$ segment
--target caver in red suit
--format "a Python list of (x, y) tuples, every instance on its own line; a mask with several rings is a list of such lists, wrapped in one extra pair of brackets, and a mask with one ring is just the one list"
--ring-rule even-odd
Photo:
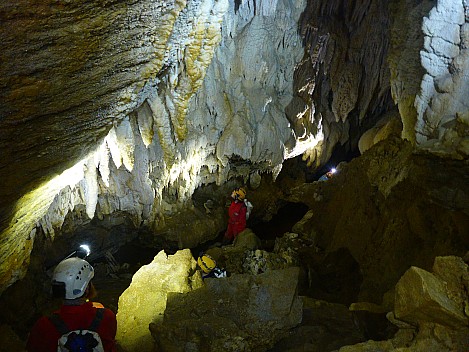
[(225, 239), (231, 241), (241, 232), (246, 228), (246, 214), (247, 208), (244, 201), (233, 200), (235, 201), (232, 201), (228, 211), (229, 218), (227, 231), (225, 233)]
[(60, 328), (67, 331), (80, 330), (92, 330), (98, 334), (105, 352), (117, 352), (115, 338), (117, 327), (116, 315), (109, 309), (105, 308), (99, 303), (89, 301), (96, 293), (90, 279), (94, 278), (94, 268), (86, 261), (77, 257), (72, 257), (64, 260), (58, 264), (54, 271), (52, 283), (52, 289), (54, 296), (63, 298), (63, 304), (60, 309), (50, 316), (43, 316), (37, 321), (30, 332), (26, 347), (28, 352), (54, 352), (58, 350), (58, 341), (62, 334)]
[[(57, 352), (57, 342), (61, 335), (49, 318), (44, 316), (39, 319), (32, 328), (27, 344), (27, 352)], [(97, 309), (92, 302), (85, 302), (80, 305), (62, 305), (60, 310), (56, 311), (60, 316), (63, 321), (70, 330), (87, 329), (91, 324), (96, 315)], [(105, 352), (113, 352), (117, 351), (114, 340), (117, 328), (117, 324), (115, 315), (111, 310), (104, 308), (104, 314), (100, 323), (96, 331), (100, 336)]]

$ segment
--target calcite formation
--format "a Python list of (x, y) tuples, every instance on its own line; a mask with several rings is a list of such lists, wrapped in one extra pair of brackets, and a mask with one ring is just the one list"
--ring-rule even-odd
[[(458, 158), (466, 158), (468, 153), (468, 133), (467, 100), (469, 88), (467, 79), (468, 65), (468, 31), (469, 13), (467, 1), (461, 0), (452, 1), (440, 0), (436, 2), (424, 1), (411, 6), (405, 14), (401, 12), (402, 6), (407, 7), (410, 2), (404, 1), (396, 2), (391, 5), (393, 22), (391, 38), (390, 62), (391, 74), (391, 85), (394, 99), (398, 105), (404, 126), (403, 137), (415, 142), (419, 147), (443, 155), (448, 155)], [(409, 26), (409, 22), (415, 25)]]
[(467, 77), (469, 70), (469, 4), (465, 1), (450, 1), (440, 0), (423, 20), (422, 27), (424, 35), (424, 48), (420, 51), (421, 63), (426, 72), (421, 81), (420, 91), (416, 98), (415, 105), (417, 112), (417, 121), (415, 129), (417, 143), (422, 147), (442, 154), (465, 159), (469, 153), (469, 115), (468, 111), (469, 83)]
[[(0, 162), (0, 292), (25, 275), (36, 239), (52, 243), (67, 222), (69, 232), (93, 220), (125, 215), (136, 226), (158, 236), (165, 233), (182, 247), (210, 238), (209, 227), (202, 224), (193, 239), (186, 232), (166, 231), (169, 225), (178, 224), (178, 217), (193, 211), (193, 192), (204, 185), (224, 186), (228, 182), (250, 182), (259, 185), (263, 172), (277, 177), (286, 159), (301, 155), (314, 170), (325, 164), (337, 147), (353, 153), (363, 132), (373, 128), (367, 147), (400, 130), (393, 125), (378, 130), (383, 117), (397, 106), (402, 124), (402, 136), (421, 148), (443, 155), (465, 159), (468, 153), (468, 79), (468, 1), (359, 0), (346, 7), (343, 1), (229, 0), (119, 1), (42, 1), (38, 4), (25, 0), (0, 4), (1, 33), (4, 45), (0, 70), (0, 147), (3, 153)], [(212, 222), (214, 230), (220, 228), (221, 211)], [(222, 204), (223, 194), (213, 194), (216, 204)]]
[[(3, 150), (25, 150), (36, 143), (34, 138), (14, 140), (24, 146), (9, 143), (9, 131), (19, 131), (23, 123), (33, 129), (36, 123), (49, 125), (52, 129), (46, 134), (38, 126), (34, 132), (48, 141), (31, 154), (19, 152), (14, 157), (24, 165), (12, 178), (14, 170), (5, 158), (5, 196), (3, 220), (0, 281), (3, 288), (24, 275), (35, 236), (39, 231), (52, 240), (67, 215), (84, 205), (86, 212), (79, 215), (84, 223), (95, 217), (101, 218), (116, 212), (126, 212), (137, 227), (143, 223), (156, 231), (165, 224), (164, 217), (184, 207), (196, 188), (203, 184), (222, 183), (230, 177), (230, 160), (234, 156), (248, 160), (271, 172), (279, 172), (286, 152), (285, 142), (292, 136), (282, 112), (292, 94), (293, 69), (302, 52), (300, 37), (296, 31), (296, 24), (305, 2), (248, 2), (236, 7), (227, 1), (194, 1), (141, 2), (128, 5), (117, 3), (65, 3), (39, 9), (29, 17), (21, 12), (26, 4), (11, 5), (3, 4), (2, 16), (13, 23), (21, 14), (28, 26), (17, 33), (5, 33), (8, 42), (18, 42), (18, 47), (4, 51), (11, 68), (5, 78), (9, 90), (2, 114), (9, 115), (1, 138)], [(27, 90), (30, 111), (13, 109), (21, 92)], [(13, 65), (19, 50), (29, 51), (30, 66)], [(44, 46), (28, 47), (27, 30), (35, 32), (35, 40), (45, 42)], [(74, 48), (75, 59), (66, 59), (62, 54), (68, 51), (67, 42)], [(68, 160), (59, 166), (54, 158), (60, 148), (60, 159)], [(43, 106), (36, 110), (31, 107), (41, 98)], [(29, 77), (36, 69), (38, 78)], [(241, 176), (249, 176), (249, 168)], [(34, 162), (41, 155), (41, 163)], [(278, 48), (273, 56), (272, 47)], [(15, 193), (10, 189), (17, 184)]]
[(300, 28), (305, 39), (306, 49), (305, 54), (296, 71), (295, 85), (298, 91), (296, 99), (290, 104), (290, 108), (302, 106), (304, 113), (302, 118), (291, 118), (296, 135), (301, 140), (311, 133), (318, 139), (302, 155), (311, 167), (319, 167), (325, 164), (338, 146), (350, 151), (356, 148), (361, 131), (373, 126), (393, 104), (390, 94), (390, 73), (388, 63), (390, 20), (388, 1), (357, 1), (351, 6), (340, 0), (331, 1), (313, 1), (309, 3), (300, 23)]

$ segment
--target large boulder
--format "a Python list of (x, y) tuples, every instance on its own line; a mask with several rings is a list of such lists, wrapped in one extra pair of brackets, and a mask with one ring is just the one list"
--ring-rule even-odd
[(450, 352), (466, 352), (469, 345), (469, 302), (467, 294), (468, 284), (468, 267), (461, 258), (453, 256), (435, 258), (432, 273), (417, 267), (410, 267), (396, 284), (394, 310), (387, 314), (388, 320), (400, 329), (393, 338), (385, 341), (370, 341), (340, 348), (339, 352), (384, 351), (395, 352), (417, 352), (421, 351)]
[(445, 283), (430, 273), (417, 267), (411, 267), (403, 276), (397, 284), (396, 289), (395, 313), (397, 318), (412, 323), (418, 324), (425, 321), (430, 321), (444, 325), (455, 326), (455, 327), (467, 325), (467, 317), (464, 316), (463, 310), (459, 309), (458, 305), (450, 298), (445, 287)]
[(150, 329), (160, 351), (267, 351), (291, 329), (301, 323), (302, 315), (302, 303), (297, 294), (297, 284), (299, 269), (295, 267), (282, 270), (272, 270), (259, 275), (241, 274), (236, 274), (226, 278), (216, 279), (206, 279), (204, 287), (185, 293), (175, 293), (168, 296), (168, 301), (163, 319), (150, 324)]
[(194, 289), (200, 288), (203, 284), (200, 273), (196, 269), (196, 263), (190, 251), (187, 249), (177, 252), (173, 255), (167, 256), (164, 251), (159, 252), (151, 263), (142, 267), (133, 277), (131, 285), (119, 298), (117, 318), (118, 322), (118, 328), (116, 338), (121, 348), (125, 351), (137, 351), (142, 352), (154, 350), (154, 343), (149, 330), (149, 324), (162, 319), (167, 305), (167, 297), (170, 292), (186, 293)]

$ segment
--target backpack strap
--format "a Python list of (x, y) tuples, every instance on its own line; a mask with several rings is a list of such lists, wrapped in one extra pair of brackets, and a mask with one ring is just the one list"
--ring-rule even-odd
[[(63, 320), (58, 313), (53, 313), (49, 318), (49, 319), (53, 324), (59, 332), (62, 335), (66, 334), (71, 331)], [(96, 314), (88, 329), (92, 331), (96, 331), (98, 328), (104, 316), (104, 313), (105, 309), (103, 308), (98, 308), (96, 312)]]
[(93, 320), (88, 329), (92, 331), (97, 331), (98, 328), (104, 316), (105, 309), (103, 308), (97, 308), (96, 314)]
[(59, 332), (62, 336), (63, 335), (67, 333), (71, 331), (70, 330), (62, 319), (58, 313), (53, 313), (49, 318), (49, 319)]

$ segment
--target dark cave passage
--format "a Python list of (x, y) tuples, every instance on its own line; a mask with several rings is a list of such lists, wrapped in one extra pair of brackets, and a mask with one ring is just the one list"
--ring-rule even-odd
[(136, 239), (120, 247), (118, 251), (114, 254), (114, 258), (120, 263), (128, 263), (132, 267), (134, 266), (138, 268), (143, 265), (150, 263), (153, 259), (155, 255), (157, 255), (160, 249), (156, 248), (147, 247), (141, 244), (140, 240)]
[(272, 250), (275, 243), (275, 239), (278, 237), (282, 237), (286, 232), (291, 232), (293, 226), (300, 220), (301, 220), (308, 210), (308, 206), (302, 203), (296, 203), (288, 202), (279, 208), (278, 212), (274, 215), (270, 221), (266, 222), (255, 219), (248, 220), (247, 226), (261, 239), (263, 246), (265, 250)]

